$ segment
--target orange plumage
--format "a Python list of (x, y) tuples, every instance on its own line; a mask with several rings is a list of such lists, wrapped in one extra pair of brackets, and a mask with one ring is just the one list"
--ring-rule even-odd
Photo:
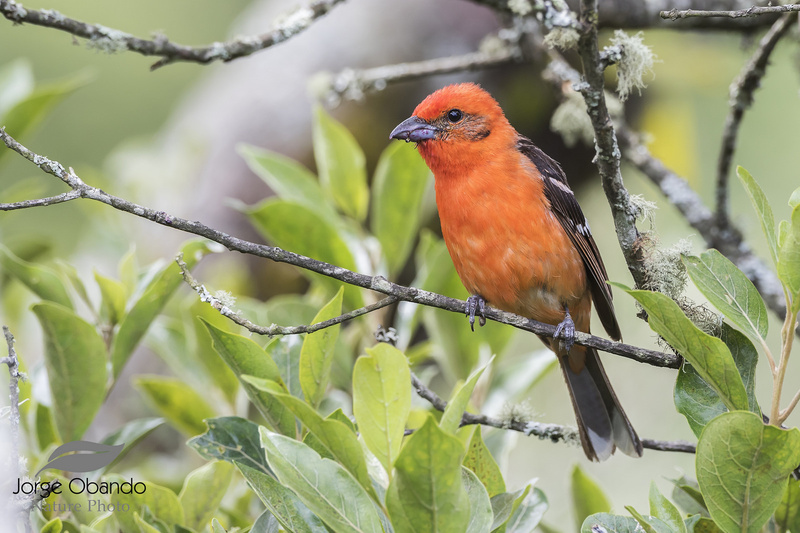
[[(495, 100), (475, 83), (447, 86), (427, 97), (415, 110), (412, 117), (397, 126), (390, 137), (418, 143), (417, 148), (435, 176), (436, 198), (444, 239), (461, 280), (476, 301), (484, 300), (495, 307), (550, 324), (572, 327), (571, 316), (578, 331), (588, 332), (593, 298), (604, 327), (613, 338), (620, 338), (604, 267), (586, 221), (559, 165), (513, 129)], [(618, 447), (631, 456), (641, 456), (642, 446), (612, 390), (595, 350), (576, 345), (564, 348), (559, 340), (541, 338), (557, 354), (570, 391), (586, 456), (603, 461)]]

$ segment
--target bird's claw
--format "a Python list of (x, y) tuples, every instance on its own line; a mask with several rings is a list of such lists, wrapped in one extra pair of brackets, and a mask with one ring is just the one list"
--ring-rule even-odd
[(471, 329), (474, 332), (474, 327), (476, 312), (477, 312), (479, 319), (479, 324), (481, 327), (485, 325), (486, 321), (485, 314), (485, 308), (486, 302), (482, 296), (473, 293), (466, 301), (466, 316), (468, 316)]
[(563, 321), (557, 325), (553, 338), (561, 340), (561, 349), (568, 354), (575, 342), (575, 325), (567, 308)]

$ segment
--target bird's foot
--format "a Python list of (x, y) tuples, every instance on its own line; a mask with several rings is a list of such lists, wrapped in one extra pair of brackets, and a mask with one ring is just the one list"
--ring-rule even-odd
[(557, 325), (554, 335), (554, 339), (561, 339), (561, 348), (568, 354), (575, 342), (575, 326), (568, 309), (566, 309), (565, 316), (561, 323)]
[(470, 327), (474, 332), (474, 327), (476, 312), (477, 312), (479, 319), (479, 324), (481, 327), (485, 325), (486, 321), (485, 314), (485, 310), (486, 300), (481, 296), (473, 293), (466, 301), (466, 314), (469, 318)]

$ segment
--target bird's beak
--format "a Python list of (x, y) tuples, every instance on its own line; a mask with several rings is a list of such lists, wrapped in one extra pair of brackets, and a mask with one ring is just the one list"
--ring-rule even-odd
[(440, 131), (439, 129), (416, 116), (412, 116), (401, 123), (391, 132), (390, 139), (404, 140), (407, 142), (419, 142), (435, 138)]

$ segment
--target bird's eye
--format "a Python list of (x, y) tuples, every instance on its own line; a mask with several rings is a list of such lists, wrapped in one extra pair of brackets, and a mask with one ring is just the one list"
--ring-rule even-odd
[(449, 121), (453, 123), (457, 123), (458, 122), (463, 118), (463, 112), (458, 109), (452, 109), (448, 111), (447, 116)]

